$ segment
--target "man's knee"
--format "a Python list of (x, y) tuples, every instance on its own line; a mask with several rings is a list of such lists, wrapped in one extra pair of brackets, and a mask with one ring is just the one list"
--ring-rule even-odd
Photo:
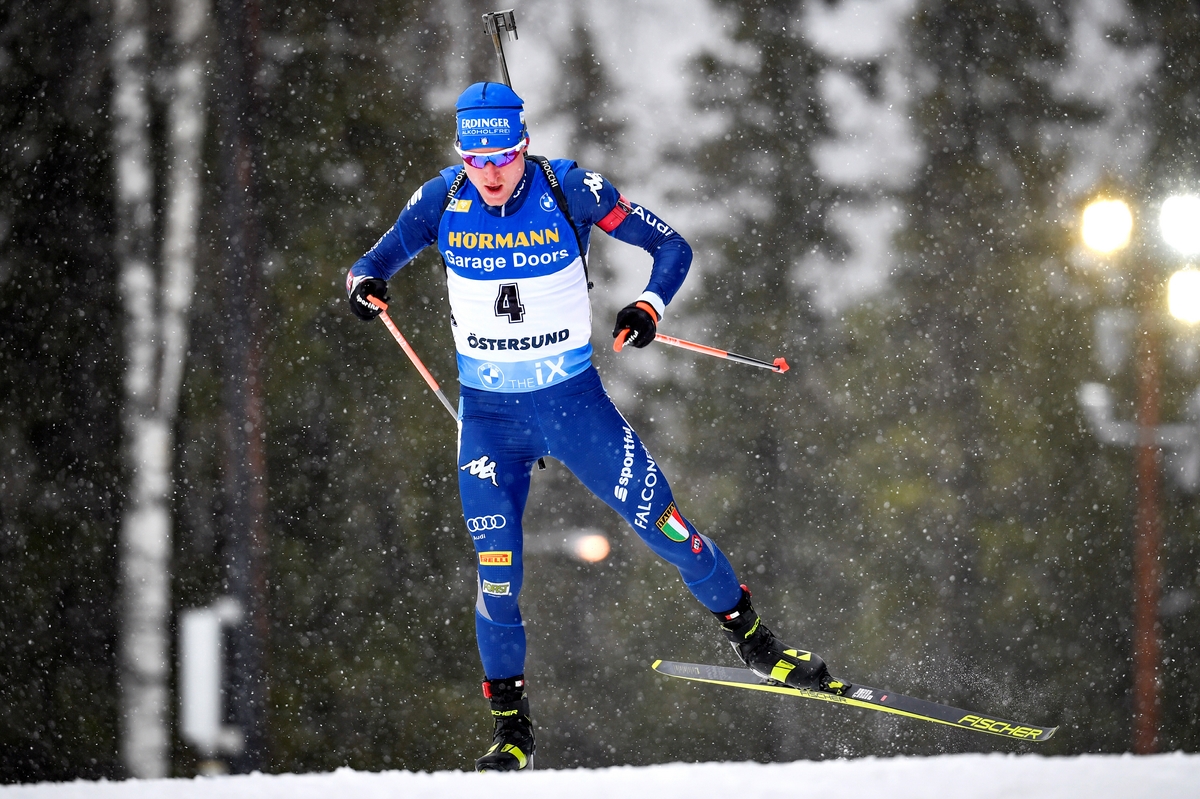
[(481, 571), (478, 580), (478, 591), (476, 611), (483, 618), (499, 625), (517, 625), (521, 623), (518, 598), (522, 582), (517, 574), (496, 569), (489, 569), (486, 575)]

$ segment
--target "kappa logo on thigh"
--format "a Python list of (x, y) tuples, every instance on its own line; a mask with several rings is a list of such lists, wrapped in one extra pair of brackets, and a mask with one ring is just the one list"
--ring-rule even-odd
[(498, 486), (496, 475), (496, 462), (490, 460), (487, 455), (483, 455), (479, 458), (471, 461), (460, 467), (460, 471), (469, 471), (470, 475), (477, 477), (482, 480), (490, 480), (494, 486)]

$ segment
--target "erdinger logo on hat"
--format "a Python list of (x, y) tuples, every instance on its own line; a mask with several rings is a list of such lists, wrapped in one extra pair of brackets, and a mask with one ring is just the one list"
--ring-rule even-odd
[[(512, 119), (504, 116), (482, 117), (474, 117), (464, 116), (459, 119), (459, 142), (467, 138), (478, 138), (479, 144), (486, 147), (507, 147), (512, 145), (507, 144), (499, 145), (492, 142), (507, 142), (513, 138), (512, 133), (517, 126)], [(523, 126), (523, 119), (514, 121)], [(470, 147), (462, 147), (467, 150), (474, 149)], [(519, 136), (513, 144), (520, 140)]]
[(458, 148), (467, 151), (488, 148), (507, 148), (518, 144), (526, 135), (523, 107), (523, 100), (505, 84), (485, 82), (472, 85), (460, 95), (456, 104), (457, 138)]

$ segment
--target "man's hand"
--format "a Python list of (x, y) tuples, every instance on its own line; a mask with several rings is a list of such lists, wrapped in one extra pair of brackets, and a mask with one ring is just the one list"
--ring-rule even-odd
[(624, 330), (630, 331), (624, 343), (637, 348), (645, 347), (655, 338), (656, 334), (658, 315), (654, 308), (648, 303), (644, 301), (638, 301), (627, 306), (618, 312), (613, 333), (614, 340)]
[(386, 303), (391, 302), (387, 294), (387, 283), (379, 278), (363, 278), (355, 283), (349, 294), (349, 301), (352, 309), (356, 316), (363, 320), (368, 321), (373, 319), (381, 313), (381, 309), (370, 303), (367, 299), (368, 294)]

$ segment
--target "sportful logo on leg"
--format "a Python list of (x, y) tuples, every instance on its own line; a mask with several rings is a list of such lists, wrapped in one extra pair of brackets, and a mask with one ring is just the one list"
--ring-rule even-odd
[(493, 460), (489, 462), (489, 456), (484, 455), (479, 458), (471, 461), (460, 468), (460, 471), (468, 471), (471, 475), (484, 480), (490, 479), (493, 485), (498, 487), (496, 476), (496, 464)]
[(635, 446), (633, 432), (626, 424), (623, 428), (623, 444), (624, 454), (621, 471), (613, 492), (615, 497), (620, 501), (625, 502), (628, 496), (628, 486), (633, 478), (633, 471)]

